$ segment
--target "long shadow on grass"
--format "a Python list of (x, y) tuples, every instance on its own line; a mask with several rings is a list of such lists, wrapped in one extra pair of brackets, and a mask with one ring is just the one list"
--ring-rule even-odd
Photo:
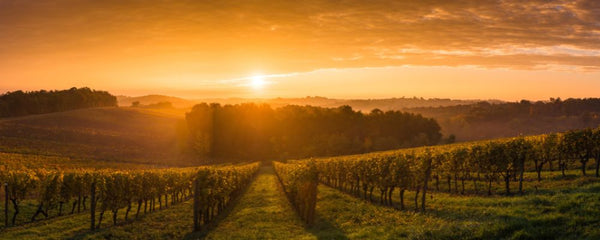
[(335, 239), (338, 240), (345, 240), (349, 239), (344, 233), (341, 229), (337, 228), (334, 224), (330, 222), (326, 219), (322, 217), (317, 212), (316, 216), (316, 220), (312, 226), (306, 226), (305, 229), (312, 234), (318, 238), (316, 239), (331, 240)]
[[(75, 212), (72, 214), (69, 213), (58, 216), (59, 215), (54, 215), (47, 217), (42, 216), (37, 218), (33, 223), (29, 220), (23, 220), (31, 217), (28, 215), (33, 215), (33, 212), (31, 212), (31, 209), (26, 209), (27, 215), (20, 213), (17, 218), (18, 219), (16, 225), (12, 225), (6, 226), (4, 225), (0, 226), (0, 230), (15, 231), (19, 229), (24, 229), (53, 224), (54, 222), (61, 221), (71, 218), (75, 217), (79, 217), (83, 215), (88, 214), (86, 209), (82, 212)], [(9, 225), (12, 218), (12, 211), (9, 214)], [(0, 218), (2, 224), (4, 224), (4, 219)]]
[[(124, 227), (133, 224), (137, 222), (145, 221), (152, 218), (156, 214), (167, 211), (180, 206), (192, 200), (188, 199), (181, 202), (179, 202), (174, 205), (170, 205), (170, 207), (160, 208), (162, 209), (156, 209), (153, 211), (149, 211), (146, 213), (139, 213), (141, 214), (138, 218), (132, 213), (127, 221), (122, 219), (115, 225), (112, 221), (112, 213), (109, 211), (105, 212), (102, 225), (98, 228), (94, 230), (90, 230), (89, 227), (90, 222), (89, 215), (86, 219), (86, 227), (81, 230), (76, 232), (71, 236), (65, 236), (65, 238), (70, 239), (88, 239), (90, 235), (97, 234), (103, 235), (109, 233), (115, 227)], [(124, 210), (123, 208), (119, 210)]]
[[(593, 194), (597, 186), (584, 189), (579, 188), (569, 189), (569, 194), (574, 193), (578, 196), (570, 195), (565, 195), (557, 199), (545, 197), (541, 194), (525, 194), (531, 196), (525, 197), (517, 195), (509, 196), (503, 196), (495, 201), (490, 198), (480, 197), (481, 204), (470, 205), (471, 201), (464, 201), (462, 205), (457, 202), (442, 207), (438, 206), (443, 202), (438, 202), (436, 208), (428, 208), (426, 214), (433, 217), (457, 222), (470, 221), (475, 221), (482, 224), (478, 227), (474, 228), (465, 227), (464, 232), (476, 232), (474, 237), (483, 239), (512, 238), (553, 239), (562, 237), (573, 238), (583, 237), (584, 230), (580, 229), (580, 225), (591, 224), (590, 220), (572, 219), (576, 216), (596, 216), (598, 211), (593, 212), (589, 209), (597, 209), (584, 202), (593, 202), (598, 196)], [(552, 192), (555, 194), (564, 190)]]
[(548, 216), (548, 218), (540, 218), (532, 219), (522, 216), (509, 215), (510, 213), (500, 214), (502, 213), (490, 214), (486, 214), (476, 211), (469, 211), (470, 215), (460, 211), (431, 209), (425, 214), (443, 219), (451, 219), (459, 222), (466, 219), (481, 219), (482, 226), (474, 229), (466, 227), (461, 230), (463, 234), (454, 229), (454, 234), (476, 235), (471, 237), (486, 239), (497, 239), (516, 238), (521, 239), (521, 235), (527, 239), (554, 239), (564, 234), (565, 226), (569, 223), (566, 217), (560, 217)]
[[(564, 218), (556, 218), (552, 217), (532, 220), (524, 216), (511, 215), (511, 212), (487, 212), (480, 209), (467, 207), (458, 209), (454, 208), (428, 208), (423, 217), (442, 219), (453, 221), (457, 223), (452, 230), (443, 229), (439, 230), (433, 229), (426, 231), (432, 231), (436, 238), (459, 239), (463, 238), (490, 239), (496, 239), (509, 238), (516, 235), (532, 236), (536, 239), (553, 239), (553, 236), (559, 236), (560, 232), (556, 226), (567, 224)], [(384, 208), (396, 208), (358, 198), (352, 195), (336, 189), (331, 190), (344, 194), (360, 201), (365, 204), (369, 204)], [(476, 226), (457, 224), (466, 220), (478, 222), (483, 225)], [(407, 204), (407, 210), (397, 210), (399, 214), (402, 212), (414, 212), (412, 204)], [(324, 236), (322, 239), (335, 238), (332, 236)], [(397, 199), (394, 199), (394, 206), (397, 206)], [(373, 218), (379, 218), (376, 214)], [(428, 238), (434, 238), (432, 235)]]
[[(482, 200), (482, 204), (469, 205), (469, 200), (459, 204), (455, 202), (449, 205), (466, 204), (461, 207), (451, 206), (439, 207), (435, 208), (429, 207), (425, 214), (431, 217), (459, 222), (467, 220), (478, 222), (483, 225), (476, 227), (463, 226), (456, 230), (467, 236), (477, 236), (474, 238), (492, 239), (519, 236), (528, 236), (538, 239), (551, 239), (568, 234), (567, 236), (577, 236), (578, 226), (570, 217), (581, 215), (585, 216), (596, 215), (593, 211), (588, 210), (589, 206), (584, 204), (585, 201), (592, 202), (595, 197), (593, 194), (600, 192), (600, 186), (591, 184), (595, 183), (595, 179), (583, 181), (565, 189), (541, 189), (537, 193), (533, 191), (527, 192), (523, 195), (515, 194), (510, 196), (498, 195), (458, 195), (443, 193), (443, 197), (477, 198)], [(335, 191), (380, 207), (393, 208), (374, 202), (368, 201), (347, 192), (335, 188), (327, 187)], [(549, 199), (543, 195), (554, 195), (559, 193), (578, 194), (578, 196), (568, 196), (564, 199)], [(412, 209), (412, 196), (406, 196), (407, 209)], [(397, 195), (393, 196), (394, 207), (399, 205)], [(532, 208), (534, 217), (527, 213), (527, 208)], [(458, 235), (449, 234), (449, 238), (457, 238)], [(443, 192), (433, 192), (434, 196)], [(508, 211), (502, 209), (513, 209)], [(442, 204), (438, 201), (437, 205)]]
[[(311, 226), (306, 225), (304, 226), (305, 230), (309, 232), (313, 235), (317, 237), (317, 239), (328, 240), (345, 240), (349, 239), (342, 230), (338, 228), (332, 223), (322, 216), (317, 212), (315, 216), (315, 221)], [(276, 186), (278, 191), (283, 195), (292, 209), (294, 209), (291, 203), (289, 198), (288, 198), (278, 177), (276, 176), (275, 178), (277, 182)], [(297, 213), (295, 210), (294, 212), (296, 215)]]

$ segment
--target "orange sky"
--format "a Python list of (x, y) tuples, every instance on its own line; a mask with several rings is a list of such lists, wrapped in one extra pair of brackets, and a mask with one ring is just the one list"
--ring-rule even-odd
[[(311, 95), (341, 98), (427, 97), (497, 99), (514, 100), (526, 98), (534, 100), (552, 97), (600, 97), (600, 0), (559, 1), (546, 0), (528, 1), (507, 0), (451, 1), (438, 0), (420, 1), (345, 0), (317, 1), (115, 1), (60, 0), (50, 1), (0, 0), (0, 91), (16, 90), (57, 89), (86, 86), (110, 91), (116, 94), (139, 95), (155, 93), (195, 98), (224, 97), (300, 97)], [(253, 87), (249, 84), (256, 75), (263, 75), (264, 87)]]

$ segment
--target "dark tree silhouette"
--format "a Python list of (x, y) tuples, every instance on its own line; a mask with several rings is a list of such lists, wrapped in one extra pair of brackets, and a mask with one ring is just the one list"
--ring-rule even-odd
[(84, 88), (72, 88), (68, 90), (48, 91), (44, 90), (28, 92), (18, 91), (12, 92), (8, 92), (0, 96), (0, 117), (10, 117), (56, 112), (83, 108), (100, 107), (117, 106), (117, 98), (105, 91), (96, 91), (86, 87)]
[(440, 128), (435, 120), (413, 114), (396, 111), (383, 112), (377, 109), (368, 114), (355, 111), (350, 106), (343, 106), (336, 108), (327, 108), (291, 105), (275, 109), (267, 105), (244, 104), (238, 105), (203, 104), (196, 105), (186, 117), (191, 133), (192, 145), (198, 154), (215, 158), (230, 159), (246, 159), (297, 158), (317, 156), (330, 156), (344, 154), (352, 154), (416, 146), (437, 144), (441, 137)]

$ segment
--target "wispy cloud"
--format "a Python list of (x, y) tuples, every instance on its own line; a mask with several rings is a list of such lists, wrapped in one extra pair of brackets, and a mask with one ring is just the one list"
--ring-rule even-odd
[(600, 0), (506, 0), (450, 1), (442, 0), (420, 1), (387, 0), (293, 1), (250, 1), (234, 0), (212, 1), (153, 1), (92, 1), (82, 0), (28, 1), (0, 0), (0, 71), (13, 71), (25, 68), (38, 69), (41, 65), (49, 69), (62, 64), (61, 69), (78, 68), (81, 72), (102, 71), (134, 71), (141, 72), (153, 69), (186, 67), (182, 70), (199, 76), (196, 85), (241, 84), (249, 77), (239, 77), (255, 71), (266, 73), (265, 78), (274, 80), (288, 75), (320, 69), (415, 65), (428, 66), (461, 66), (474, 65), (487, 68), (536, 69), (554, 66), (591, 70), (600, 69)]

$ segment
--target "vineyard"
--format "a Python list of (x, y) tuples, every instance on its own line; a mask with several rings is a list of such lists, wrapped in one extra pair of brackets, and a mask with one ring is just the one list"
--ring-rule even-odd
[(515, 0), (459, 1), (355, 0), (301, 1), (51, 0), (0, 0), (0, 240), (175, 240), (398, 240), (466, 240), (600, 239), (600, 0)]
[[(38, 169), (24, 169), (1, 171), (0, 179), (4, 184), (4, 223), (6, 227), (39, 221), (41, 216), (45, 219), (67, 215), (75, 215), (84, 212), (89, 213), (89, 225), (91, 230), (101, 229), (106, 211), (112, 213), (112, 225), (118, 225), (117, 218), (120, 210), (124, 211), (124, 222), (129, 221), (130, 212), (137, 219), (141, 213), (154, 212), (185, 201), (193, 197), (197, 209), (202, 209), (195, 220), (203, 220), (195, 224), (199, 230), (200, 225), (209, 223), (227, 204), (230, 200), (237, 196), (244, 185), (248, 183), (258, 168), (258, 163), (237, 166), (225, 166), (122, 171), (71, 169), (63, 171)], [(23, 202), (35, 203), (35, 210), (30, 218), (17, 220), (21, 212)]]
[[(271, 162), (272, 166), (259, 167), (258, 163), (235, 165), (222, 165), (182, 168), (160, 168), (140, 169), (134, 164), (126, 171), (113, 163), (95, 169), (78, 168), (86, 163), (68, 162), (61, 169), (61, 158), (46, 158), (56, 166), (48, 169), (35, 167), (43, 164), (44, 158), (25, 158), (12, 154), (0, 162), (3, 169), (0, 179), (3, 183), (3, 227), (0, 239), (20, 236), (41, 237), (25, 230), (48, 226), (65, 227), (69, 235), (55, 235), (57, 239), (75, 235), (105, 238), (115, 235), (133, 237), (146, 224), (159, 224), (171, 230), (150, 229), (147, 238), (189, 238), (226, 239), (230, 236), (243, 236), (252, 239), (288, 237), (338, 239), (359, 238), (508, 238), (528, 234), (537, 238), (596, 238), (600, 233), (589, 228), (598, 225), (598, 176), (600, 153), (600, 129), (585, 129), (561, 133), (405, 149), (356, 155)], [(71, 223), (68, 219), (77, 219), (78, 224)], [(259, 171), (259, 180), (253, 180)], [(546, 231), (551, 227), (557, 230)]]
[[(427, 191), (443, 191), (441, 185), (446, 185), (445, 191), (454, 194), (463, 194), (467, 193), (492, 195), (492, 185), (500, 182), (504, 183), (505, 195), (512, 195), (511, 182), (518, 182), (518, 194), (523, 194), (523, 184), (532, 180), (523, 178), (526, 172), (537, 172), (536, 181), (541, 181), (544, 166), (558, 166), (563, 176), (568, 167), (580, 163), (581, 175), (586, 176), (590, 159), (595, 159), (595, 176), (599, 178), (600, 156), (600, 129), (586, 129), (563, 133), (495, 140), (470, 143), (425, 147), (360, 155), (337, 157), (316, 160), (321, 182), (365, 199), (387, 205), (392, 205), (392, 195), (397, 189), (400, 200), (400, 209), (405, 209), (404, 192), (410, 190), (416, 193), (414, 200), (415, 208), (425, 212)], [(465, 182), (472, 182), (471, 189), (467, 189)], [(374, 199), (374, 192), (379, 194), (379, 199)], [(421, 197), (419, 206), (419, 193)]]

